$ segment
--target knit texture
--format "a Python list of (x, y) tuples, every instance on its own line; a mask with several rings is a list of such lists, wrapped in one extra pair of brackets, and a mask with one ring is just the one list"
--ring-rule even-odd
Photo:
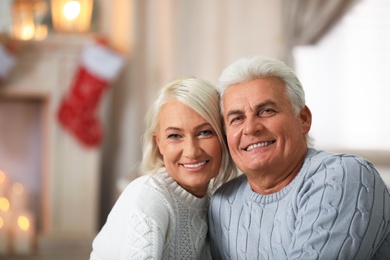
[(220, 188), (213, 197), (210, 207), (209, 225), (212, 250), (214, 259), (279, 259), (390, 259), (390, 195), (386, 186), (372, 164), (359, 157), (351, 155), (337, 155), (313, 149), (309, 149), (304, 163), (300, 171), (293, 181), (279, 192), (267, 195), (262, 195), (252, 191), (244, 174), (240, 176)]
[(93, 242), (93, 250), (89, 259), (105, 259), (109, 260), (122, 259), (211, 259), (210, 247), (207, 236), (208, 229), (207, 220), (207, 209), (209, 202), (209, 198), (197, 198), (177, 184), (164, 169), (162, 171), (153, 175), (140, 177), (129, 184), (120, 196), (109, 215), (106, 223)]

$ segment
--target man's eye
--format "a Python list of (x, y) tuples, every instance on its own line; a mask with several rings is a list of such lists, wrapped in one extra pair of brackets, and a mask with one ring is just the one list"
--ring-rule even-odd
[(259, 112), (259, 116), (270, 116), (275, 114), (277, 112), (273, 109), (264, 109)]
[(234, 124), (234, 123), (238, 122), (244, 118), (242, 116), (238, 116), (236, 117), (231, 118), (230, 123), (230, 124)]

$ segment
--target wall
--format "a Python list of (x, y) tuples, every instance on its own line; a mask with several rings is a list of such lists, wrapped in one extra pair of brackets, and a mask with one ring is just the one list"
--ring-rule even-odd
[[(2, 126), (0, 142), (0, 166), (13, 182), (18, 181), (25, 185), (29, 199), (28, 209), (34, 210), (37, 223), (37, 237), (36, 243), (39, 253), (44, 255), (53, 253), (67, 255), (70, 247), (72, 252), (81, 252), (89, 254), (92, 240), (95, 235), (98, 225), (98, 186), (99, 182), (101, 150), (97, 148), (88, 148), (84, 146), (68, 131), (58, 123), (57, 114), (60, 103), (67, 92), (79, 63), (79, 58), (84, 47), (88, 43), (90, 38), (86, 36), (52, 35), (43, 42), (29, 42), (24, 45), (23, 51), (18, 54), (15, 66), (0, 88), (0, 122)], [(67, 259), (73, 259), (70, 255)]]
[(314, 118), (310, 133), (314, 137), (316, 148), (358, 154), (372, 161), (386, 182), (390, 187), (390, 121), (386, 120), (390, 111), (388, 103), (390, 96), (390, 80), (388, 76), (388, 61), (390, 57), (390, 21), (388, 17), (390, 10), (390, 2), (386, 0), (360, 0), (316, 45), (302, 46), (295, 49), (296, 70), (306, 91), (307, 103), (311, 110)]
[(114, 46), (126, 53), (128, 60), (128, 64), (121, 77), (115, 84), (110, 93), (110, 112), (107, 123), (107, 134), (104, 148), (102, 186), (103, 195), (102, 222), (118, 196), (114, 191), (118, 181), (124, 185), (137, 176), (137, 168), (141, 158), (141, 145), (140, 141), (143, 131), (143, 118), (155, 95), (156, 90), (163, 84), (174, 77), (185, 75), (191, 75), (206, 79), (215, 83), (222, 69), (234, 60), (245, 55), (259, 54), (279, 58), (282, 48), (280, 1), (254, 0), (239, 1), (209, 0), (189, 1), (185, 0), (141, 1), (101, 1), (102, 8), (101, 27), (103, 33), (109, 36)]
[(109, 38), (112, 47), (122, 52), (127, 58), (127, 66), (117, 80), (105, 94), (101, 105), (105, 124), (105, 139), (103, 153), (101, 185), (102, 217), (103, 222), (117, 197), (116, 188), (121, 180), (124, 185), (137, 176), (137, 168), (141, 158), (141, 138), (143, 131), (143, 118), (159, 87), (172, 78), (185, 75), (191, 75), (206, 79), (215, 84), (222, 69), (234, 60), (245, 55), (258, 54), (280, 58), (282, 46), (280, 0), (269, 1), (265, 0), (229, 0), (199, 0), (195, 1), (181, 0), (119, 0), (113, 1), (95, 0), (98, 5), (98, 31)]

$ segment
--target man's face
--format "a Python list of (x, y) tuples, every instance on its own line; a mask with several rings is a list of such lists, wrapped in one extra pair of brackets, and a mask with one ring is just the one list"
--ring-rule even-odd
[(305, 140), (305, 135), (309, 131), (311, 123), (311, 115), (310, 110), (306, 107), (302, 110), (298, 116), (294, 115), (291, 102), (285, 95), (285, 84), (280, 80), (273, 77), (270, 77), (237, 84), (232, 86), (227, 89), (223, 98), (223, 113), (226, 130), (227, 139), (231, 155), (238, 168), (249, 177), (267, 174), (273, 174), (277, 178), (284, 176), (293, 171), (297, 164), (302, 158), (306, 152), (307, 146)]

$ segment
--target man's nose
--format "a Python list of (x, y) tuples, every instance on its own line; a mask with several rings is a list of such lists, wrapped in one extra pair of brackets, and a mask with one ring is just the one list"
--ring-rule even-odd
[(254, 116), (250, 116), (246, 117), (243, 128), (243, 133), (247, 135), (253, 135), (257, 132), (261, 130), (262, 126), (261, 122), (260, 122), (259, 118), (258, 118)]

